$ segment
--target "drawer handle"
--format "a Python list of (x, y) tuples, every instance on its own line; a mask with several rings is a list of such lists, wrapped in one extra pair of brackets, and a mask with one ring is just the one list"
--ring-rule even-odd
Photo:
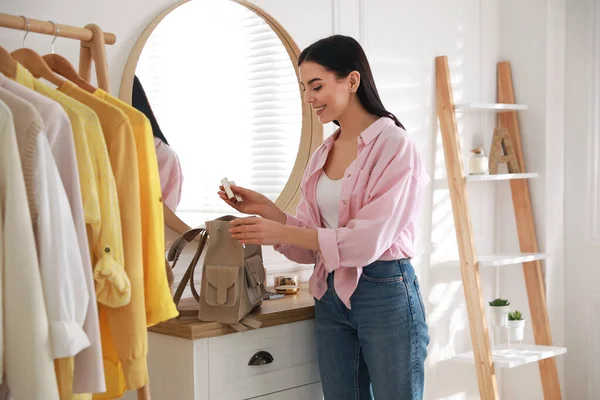
[(264, 351), (260, 351), (258, 352), (252, 356), (248, 363), (249, 367), (250, 366), (264, 365), (272, 363), (274, 360), (273, 356), (268, 352)]

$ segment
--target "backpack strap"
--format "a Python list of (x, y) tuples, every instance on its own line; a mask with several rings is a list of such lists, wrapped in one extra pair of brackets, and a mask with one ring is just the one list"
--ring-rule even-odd
[(190, 275), (189, 277), (190, 287), (192, 294), (196, 300), (196, 301), (200, 302), (200, 296), (197, 291), (194, 284), (194, 276), (195, 270), (207, 241), (208, 237), (208, 232), (204, 231), (201, 238), (200, 243), (188, 269), (191, 269)]
[(195, 239), (196, 236), (201, 233), (206, 229), (202, 228), (195, 228), (187, 231), (180, 235), (171, 245), (167, 254), (167, 259), (170, 263), (174, 261), (176, 263), (184, 248), (188, 243)]
[[(206, 244), (207, 234), (205, 228), (195, 228), (188, 231), (178, 237), (173, 243), (169, 249), (167, 257), (168, 260), (173, 262), (171, 269), (175, 268), (182, 252), (186, 245), (193, 240), (200, 234), (201, 236), (200, 241), (195, 254), (178, 286), (173, 298), (174, 303), (178, 306), (186, 285), (189, 280), (193, 290), (194, 296), (198, 301), (199, 297), (193, 285), (193, 274), (195, 270), (195, 267)], [(184, 313), (180, 310), (180, 316), (183, 316)]]
[(234, 324), (229, 325), (238, 332), (244, 332), (248, 330), (248, 327), (247, 327), (240, 322)]
[(257, 329), (261, 327), (262, 326), (262, 322), (249, 315), (245, 317), (239, 322), (235, 324), (230, 324), (230, 326), (239, 332), (244, 332), (248, 330), (250, 328)]
[(260, 328), (262, 326), (262, 322), (253, 317), (249, 315), (245, 317), (240, 321), (240, 322), (246, 326), (256, 329)]
[(190, 317), (197, 318), (198, 316), (198, 310), (190, 309), (186, 310), (178, 310), (180, 314), (179, 317), (179, 318), (184, 317)]

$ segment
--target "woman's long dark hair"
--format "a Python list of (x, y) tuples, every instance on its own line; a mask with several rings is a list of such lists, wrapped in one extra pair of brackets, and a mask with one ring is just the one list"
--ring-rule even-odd
[[(335, 35), (319, 40), (303, 50), (299, 57), (298, 67), (305, 61), (309, 61), (314, 62), (335, 73), (338, 78), (345, 78), (353, 71), (357, 71), (361, 78), (357, 93), (359, 100), (362, 105), (369, 113), (382, 117), (387, 117), (392, 119), (398, 127), (404, 128), (395, 115), (385, 109), (378, 93), (370, 66), (365, 53), (360, 44), (352, 37), (340, 35)], [(339, 126), (339, 121), (332, 121)]]
[(159, 139), (164, 143), (168, 145), (168, 143), (160, 128), (150, 105), (148, 99), (141, 83), (138, 77), (134, 75), (134, 79), (132, 91), (132, 106), (146, 115), (150, 122), (153, 132), (153, 136)]

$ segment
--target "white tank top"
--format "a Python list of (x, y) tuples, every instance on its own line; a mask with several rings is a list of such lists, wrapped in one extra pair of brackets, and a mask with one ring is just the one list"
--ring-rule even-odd
[(317, 203), (324, 227), (328, 228), (337, 229), (338, 227), (341, 189), (343, 178), (336, 180), (331, 180), (323, 170), (317, 183), (316, 194)]

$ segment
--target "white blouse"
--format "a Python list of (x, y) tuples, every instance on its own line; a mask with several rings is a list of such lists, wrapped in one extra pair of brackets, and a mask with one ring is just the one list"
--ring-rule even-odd
[(17, 146), (12, 114), (7, 106), (0, 99), (0, 228), (3, 232), (0, 236), (0, 307), (2, 313), (4, 326), (2, 330), (4, 339), (0, 344), (0, 355), (4, 355), (4, 363), (0, 363), (0, 380), (4, 371), (6, 383), (15, 399), (58, 399), (58, 390), (50, 346), (48, 322), (45, 305), (33, 231), (22, 170)]
[(341, 187), (343, 179), (331, 180), (323, 170), (317, 183), (316, 196), (318, 206), (321, 216), (322, 222), (325, 228), (337, 229), (338, 225), (340, 206)]
[[(48, 141), (40, 114), (30, 103), (0, 87), (0, 97), (11, 110), (17, 139), (26, 141), (35, 140), (33, 160), (33, 196), (37, 210), (37, 217), (33, 222), (34, 232), (36, 239), (43, 290), (50, 331), (50, 340), (53, 359), (74, 356), (82, 350), (90, 346), (90, 342), (83, 328), (89, 302), (89, 295), (76, 231), (67, 196)], [(32, 179), (25, 176), (25, 183), (28, 188), (27, 179)]]

